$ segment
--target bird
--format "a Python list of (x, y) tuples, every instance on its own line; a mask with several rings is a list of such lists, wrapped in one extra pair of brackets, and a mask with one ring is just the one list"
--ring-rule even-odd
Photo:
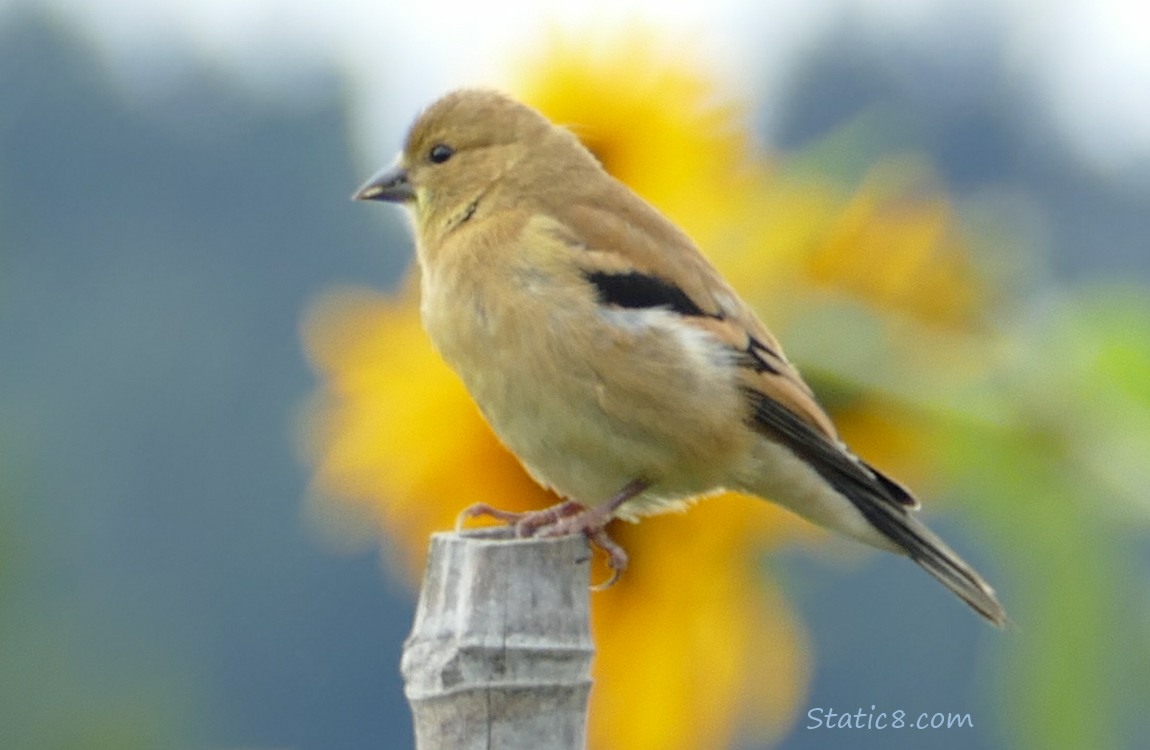
[(606, 532), (607, 524), (689, 507), (699, 499), (728, 489), (766, 499), (836, 533), (910, 558), (992, 624), (1002, 627), (1009, 621), (990, 584), (915, 516), (921, 505), (907, 488), (851, 452), (774, 335), (680, 228), (606, 170), (570, 129), (553, 123), (535, 109), (496, 89), (464, 88), (450, 91), (425, 108), (410, 127), (397, 161), (371, 177), (352, 198), (401, 204), (410, 216), (420, 277), (420, 316), (433, 347), (460, 378), (496, 435), (538, 483), (557, 492), (565, 501), (545, 510), (517, 514), (482, 504), (469, 507), (460, 517), (492, 516), (512, 524), (519, 536), (581, 534), (608, 554), (613, 583), (628, 565), (627, 554)]

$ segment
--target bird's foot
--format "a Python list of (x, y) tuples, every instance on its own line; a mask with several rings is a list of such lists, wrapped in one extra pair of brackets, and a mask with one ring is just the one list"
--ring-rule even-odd
[(501, 521), (514, 528), (516, 538), (526, 538), (534, 536), (538, 530), (552, 525), (568, 517), (576, 515), (585, 510), (585, 505), (572, 501), (566, 501), (541, 510), (518, 512), (499, 509), (485, 503), (477, 503), (465, 509), (457, 516), (456, 531), (460, 531), (467, 519), (485, 516)]
[(514, 527), (516, 538), (543, 537), (556, 537), (579, 533), (583, 534), (591, 545), (606, 553), (612, 573), (609, 579), (603, 583), (592, 586), (592, 590), (603, 590), (614, 585), (628, 566), (628, 554), (606, 533), (606, 526), (610, 523), (619, 507), (648, 488), (650, 484), (643, 480), (633, 480), (602, 504), (591, 508), (574, 501), (566, 501), (541, 510), (520, 512), (502, 510), (484, 503), (469, 506), (457, 516), (456, 531), (460, 530), (467, 519), (482, 516), (492, 517)]
[(616, 583), (628, 566), (629, 558), (624, 549), (607, 534), (606, 527), (612, 519), (614, 509), (604, 505), (586, 509), (559, 519), (555, 522), (537, 530), (536, 535), (543, 537), (555, 537), (579, 533), (584, 535), (592, 547), (598, 548), (607, 555), (611, 575), (605, 582), (593, 585), (592, 589), (598, 591), (607, 589)]

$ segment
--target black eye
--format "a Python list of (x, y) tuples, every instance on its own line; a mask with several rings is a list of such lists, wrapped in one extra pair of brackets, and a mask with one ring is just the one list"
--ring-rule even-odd
[(430, 150), (428, 156), (429, 160), (433, 163), (438, 164), (445, 162), (454, 154), (454, 150), (449, 146), (445, 144), (435, 144)]

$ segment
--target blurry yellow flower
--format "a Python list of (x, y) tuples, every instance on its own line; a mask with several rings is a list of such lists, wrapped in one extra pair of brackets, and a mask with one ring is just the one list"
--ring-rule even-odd
[(834, 286), (877, 307), (910, 315), (937, 325), (966, 327), (976, 320), (985, 289), (979, 282), (973, 264), (955, 229), (951, 206), (945, 196), (927, 179), (929, 171), (913, 161), (891, 160), (872, 169), (861, 189), (857, 191), (805, 263), (813, 282)]
[(744, 229), (742, 225), (729, 223), (733, 209), (762, 167), (755, 159), (744, 128), (742, 107), (721, 97), (721, 92), (703, 66), (692, 63), (689, 50), (677, 49), (673, 55), (652, 35), (638, 29), (623, 44), (595, 46), (582, 39), (551, 38), (540, 60), (521, 61), (512, 91), (552, 120), (570, 128), (610, 172), (652, 203), (694, 237), (716, 237)]
[[(786, 327), (781, 301), (829, 290), (899, 314), (954, 323), (967, 317), (978, 288), (969, 279), (941, 197), (898, 202), (877, 176), (852, 195), (849, 188), (815, 176), (779, 176), (755, 147), (738, 106), (724, 100), (722, 88), (678, 50), (662, 49), (652, 36), (638, 34), (617, 45), (591, 49), (580, 41), (555, 40), (511, 87), (517, 95), (575, 131), (613, 173), (683, 226), (739, 289), (771, 306), (763, 311), (773, 325)], [(763, 549), (810, 534), (809, 528), (767, 503), (729, 495), (710, 499), (685, 514), (659, 517), (612, 530), (631, 556), (631, 568), (614, 588), (593, 597), (593, 626), (598, 650), (590, 727), (592, 747), (619, 750), (686, 750), (723, 747), (743, 727), (776, 737), (794, 721), (809, 678), (808, 651), (802, 629), (774, 585), (753, 564)], [(395, 297), (363, 289), (337, 290), (317, 301), (303, 327), (307, 349), (322, 382), (308, 425), (317, 501), (321, 514), (352, 506), (370, 514), (415, 583), (430, 532), (450, 527), (458, 510), (475, 501), (511, 509), (540, 508), (556, 500), (533, 483), (489, 431), (458, 380), (434, 354), (420, 328), (412, 284)], [(915, 433), (894, 425), (861, 390), (833, 411), (843, 419), (844, 435), (879, 464), (915, 443)]]

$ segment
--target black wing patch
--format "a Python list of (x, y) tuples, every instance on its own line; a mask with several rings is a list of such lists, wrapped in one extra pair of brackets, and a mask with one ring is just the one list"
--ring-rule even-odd
[(863, 462), (847, 454), (824, 438), (809, 425), (772, 398), (751, 388), (743, 388), (744, 393), (752, 407), (750, 421), (753, 428), (787, 447), (804, 460), (837, 490), (849, 499), (869, 519), (875, 523), (873, 505), (876, 501), (893, 507), (914, 508), (919, 504), (903, 487)]
[(584, 272), (585, 278), (594, 286), (600, 303), (635, 309), (648, 308), (666, 308), (685, 316), (714, 317), (703, 311), (681, 288), (666, 280), (634, 271), (623, 273), (610, 273), (599, 271)]
[[(651, 308), (666, 308), (684, 316), (721, 319), (722, 315), (706, 313), (680, 288), (669, 281), (636, 271), (621, 273), (611, 273), (599, 271), (585, 271), (584, 276), (595, 287), (599, 303), (634, 309)], [(745, 349), (738, 350), (737, 363), (756, 372), (768, 372), (778, 375), (780, 371), (769, 358), (782, 359), (775, 350), (752, 336)]]

